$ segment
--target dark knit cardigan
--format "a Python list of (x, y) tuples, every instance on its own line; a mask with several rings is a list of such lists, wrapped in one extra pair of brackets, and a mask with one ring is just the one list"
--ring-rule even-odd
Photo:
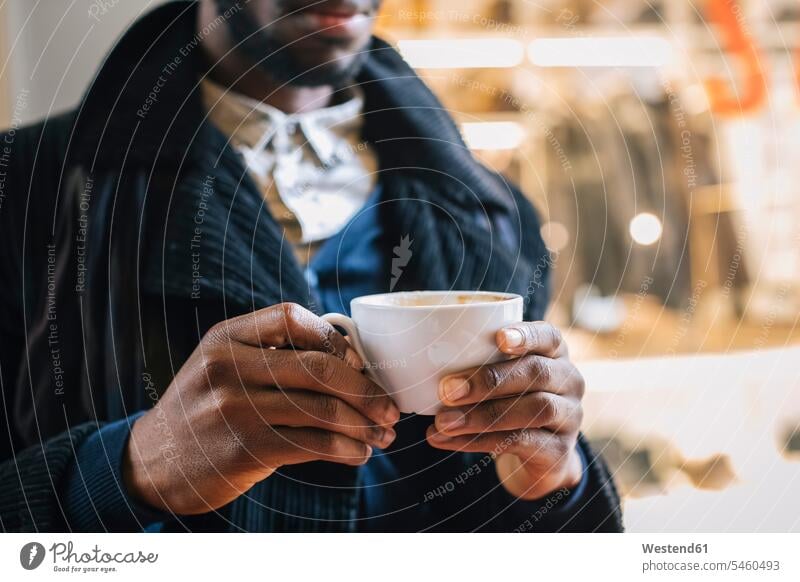
[[(142, 408), (142, 378), (152, 366), (140, 317), (144, 294), (191, 302), (195, 292), (218, 304), (220, 317), (230, 317), (284, 301), (296, 301), (315, 310), (318, 302), (237, 153), (204, 116), (198, 79), (209, 70), (197, 47), (195, 2), (172, 2), (145, 16), (116, 44), (77, 110), (13, 132), (9, 177), (3, 184), (0, 277), (5, 282), (0, 303), (0, 369), (6, 428), (0, 468), (0, 527), (7, 531), (43, 531), (65, 529), (58, 493), (60, 480), (80, 443), (101, 423), (127, 416)], [(550, 266), (534, 209), (514, 186), (473, 160), (451, 118), (430, 91), (391, 47), (375, 38), (358, 82), (365, 94), (364, 137), (379, 155), (383, 196), (381, 221), (395, 240), (410, 234), (415, 242), (408, 278), (430, 289), (482, 289), (524, 294), (527, 319), (541, 319), (548, 300), (542, 285)], [(337, 466), (331, 470), (346, 486), (329, 490), (299, 489), (292, 480), (274, 477), (257, 486), (263, 503), (286, 510), (259, 516), (258, 524), (232, 507), (231, 518), (249, 530), (306, 530), (347, 529), (357, 506), (353, 472)], [(579, 529), (620, 531), (619, 499), (603, 462), (590, 452), (588, 471), (600, 488), (584, 506)], [(193, 278), (190, 241), (199, 209), (203, 210), (203, 278)], [(319, 507), (319, 521), (290, 520), (292, 506)], [(496, 228), (501, 216), (519, 244), (501, 244)]]

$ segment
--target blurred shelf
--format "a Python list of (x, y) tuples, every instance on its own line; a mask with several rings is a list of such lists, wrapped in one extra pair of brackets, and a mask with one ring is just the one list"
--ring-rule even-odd
[(577, 361), (599, 360), (617, 358), (633, 358), (679, 354), (724, 353), (800, 344), (800, 326), (774, 323), (769, 327), (769, 334), (765, 333), (765, 322), (746, 318), (740, 320), (730, 317), (722, 299), (708, 298), (705, 305), (699, 305), (696, 311), (687, 322), (686, 312), (664, 307), (653, 298), (637, 301), (636, 296), (625, 296), (629, 315), (619, 330), (608, 334), (598, 334), (573, 327), (562, 327), (573, 358)]
[[(582, 26), (571, 28), (552, 26), (542, 26), (518, 24), (508, 24), (506, 28), (498, 30), (489, 30), (479, 27), (445, 23), (445, 25), (428, 28), (383, 26), (379, 32), (393, 43), (403, 40), (450, 40), (454, 38), (486, 39), (509, 38), (527, 42), (532, 40), (544, 38), (592, 38), (621, 37), (625, 38), (657, 36), (673, 42), (688, 43), (689, 49), (718, 50), (723, 43), (718, 30), (712, 25), (684, 25), (680, 23), (670, 23), (666, 26), (649, 24), (623, 28), (606, 26)], [(765, 23), (748, 26), (748, 30), (760, 48), (772, 50), (800, 49), (800, 23), (786, 23), (777, 25)]]

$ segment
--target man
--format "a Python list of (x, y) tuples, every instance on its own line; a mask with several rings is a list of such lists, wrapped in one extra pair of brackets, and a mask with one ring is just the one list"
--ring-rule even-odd
[[(579, 435), (583, 383), (557, 330), (543, 322), (548, 258), (532, 206), (515, 188), (474, 161), (441, 105), (391, 47), (370, 35), (379, 0), (203, 0), (169, 3), (144, 17), (117, 43), (77, 110), (14, 133), (2, 215), (2, 333), (2, 385), (7, 414), (0, 482), (0, 516), (4, 530), (141, 531), (619, 531), (619, 500), (603, 463)], [(391, 399), (363, 373), (364, 363), (320, 314), (347, 310), (352, 296), (396, 290), (449, 288), (512, 291), (525, 295), (527, 321), (498, 333), (498, 346), (515, 359), (444, 378), (439, 393), (447, 409), (435, 417), (401, 416)]]

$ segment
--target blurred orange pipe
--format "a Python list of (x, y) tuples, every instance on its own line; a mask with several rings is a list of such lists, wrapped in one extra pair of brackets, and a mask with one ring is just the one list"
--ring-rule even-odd
[(717, 77), (708, 78), (705, 83), (712, 111), (721, 115), (739, 115), (752, 112), (759, 108), (766, 98), (767, 88), (766, 76), (762, 63), (761, 54), (751, 37), (742, 24), (743, 14), (736, 0), (708, 0), (707, 13), (709, 21), (719, 26), (721, 31), (723, 50), (735, 56), (740, 60), (744, 71), (743, 76), (744, 88), (738, 96), (729, 86), (725, 79)]

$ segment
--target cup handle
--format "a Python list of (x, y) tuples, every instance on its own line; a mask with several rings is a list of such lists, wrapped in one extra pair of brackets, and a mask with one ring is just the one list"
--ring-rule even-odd
[(367, 366), (366, 373), (373, 381), (377, 381), (369, 364), (369, 362), (362, 345), (355, 322), (349, 317), (345, 315), (337, 313), (330, 313), (322, 316), (322, 319), (326, 321), (332, 325), (337, 326), (345, 330), (351, 345), (363, 361)]

